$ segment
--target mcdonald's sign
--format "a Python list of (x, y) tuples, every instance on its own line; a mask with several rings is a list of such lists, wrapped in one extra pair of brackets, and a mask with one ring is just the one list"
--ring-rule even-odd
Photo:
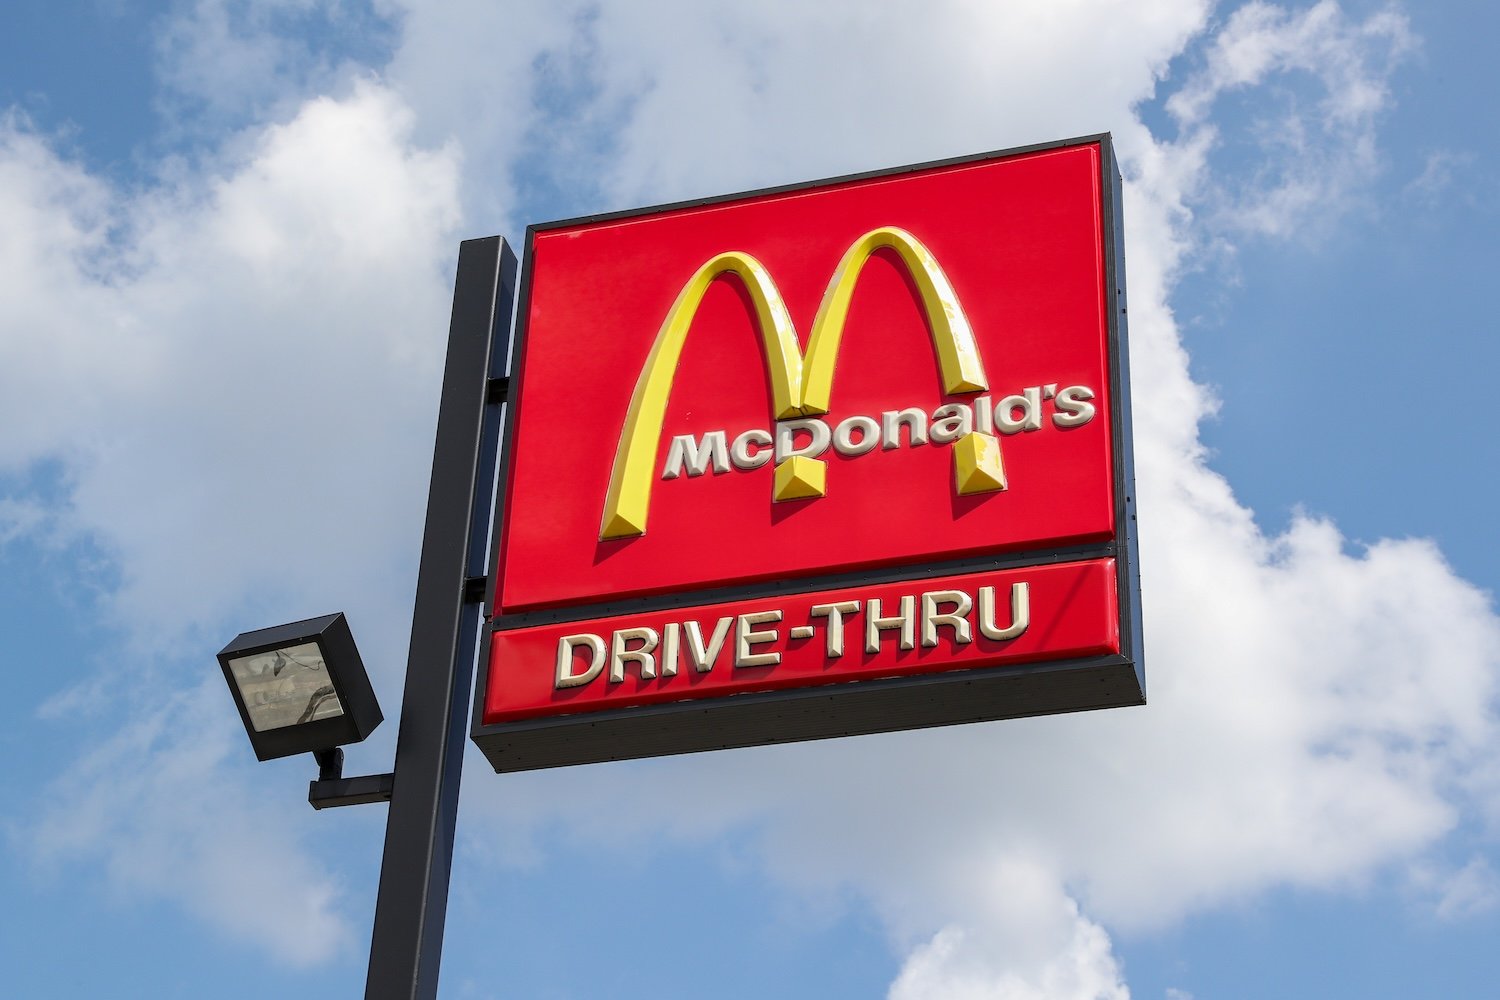
[(804, 184), (532, 227), (527, 233), (495, 517), (496, 547), (472, 736), (500, 771), (1143, 703), (1118, 172), (1107, 135)]

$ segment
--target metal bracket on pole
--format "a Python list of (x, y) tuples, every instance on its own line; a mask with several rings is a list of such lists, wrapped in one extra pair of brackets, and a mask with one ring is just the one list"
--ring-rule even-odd
[[(487, 576), (490, 496), (499, 444), (502, 401), (491, 400), (493, 378), (502, 377), (517, 271), (516, 255), (501, 237), (465, 241), (460, 249), (405, 684), (365, 997), (369, 1000), (432, 1000), (436, 997), (470, 693), (482, 622), (482, 604), (466, 600), (474, 589), (468, 581)], [(500, 354), (493, 351), (497, 332), (502, 334)]]
[(308, 802), (316, 809), (385, 802), (391, 801), (394, 785), (394, 773), (384, 773), (344, 778), (310, 781), (309, 786)]
[(319, 810), (326, 808), (390, 801), (395, 777), (390, 773), (345, 778), (342, 773), (344, 758), (343, 748), (335, 747), (312, 752), (319, 767), (319, 779), (310, 782), (308, 799), (313, 808)]

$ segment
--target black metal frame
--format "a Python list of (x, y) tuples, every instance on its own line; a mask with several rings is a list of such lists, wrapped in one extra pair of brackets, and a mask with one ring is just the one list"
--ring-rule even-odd
[(495, 351), (496, 334), (509, 331), (517, 272), (516, 255), (500, 236), (465, 241), (460, 248), (395, 763), (388, 796), (377, 775), (371, 787), (343, 789), (368, 801), (390, 800), (366, 989), (366, 1000), (429, 1000), (436, 997), (464, 747), (465, 713), (482, 623), (482, 582), (487, 572), (489, 514), (504, 397), (505, 344)]
[[(470, 733), (497, 772), (652, 756), (1145, 703), (1133, 464), (1131, 443), (1120, 177), (1109, 133), (658, 206), (570, 219), (528, 227), (514, 341), (516, 392), (523, 371), (535, 236), (556, 229), (611, 221), (1076, 146), (1099, 145), (1105, 281), (1116, 290), (1108, 321), (1109, 370), (1116, 536), (1103, 544), (999, 554), (954, 561), (885, 567), (868, 571), (705, 589), (495, 616), (483, 636)], [(838, 683), (758, 694), (741, 694), (617, 710), (603, 710), (492, 725), (483, 724), (490, 638), (496, 630), (867, 583), (888, 582), (990, 568), (1029, 566), (1098, 557), (1115, 557), (1122, 647), (1119, 656), (973, 669), (886, 680)], [(498, 546), (507, 492), (516, 415), (508, 412), (490, 545)], [(499, 564), (486, 586), (486, 606), (494, 610)]]
[(394, 786), (394, 774), (390, 772), (346, 778), (342, 773), (344, 754), (339, 747), (313, 753), (319, 767), (319, 778), (309, 783), (308, 803), (317, 809), (390, 801)]
[[(239, 634), (216, 655), (257, 758), (262, 761), (308, 752), (322, 751), (364, 740), (384, 719), (344, 614), (338, 613)], [(343, 715), (260, 732), (255, 730), (228, 661), (307, 643), (316, 643), (323, 657), (329, 677), (343, 709)]]

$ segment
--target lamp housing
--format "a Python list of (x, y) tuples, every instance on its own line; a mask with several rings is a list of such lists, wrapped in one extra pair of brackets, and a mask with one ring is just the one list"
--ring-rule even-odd
[(363, 741), (384, 719), (345, 617), (342, 612), (240, 634), (216, 655), (257, 758), (262, 761), (307, 752), (312, 752)]

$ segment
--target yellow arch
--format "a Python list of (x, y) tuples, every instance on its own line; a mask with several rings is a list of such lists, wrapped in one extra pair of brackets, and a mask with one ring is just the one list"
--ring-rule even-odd
[(877, 249), (892, 248), (900, 257), (918, 288), (947, 394), (982, 392), (989, 388), (971, 326), (943, 269), (928, 249), (908, 231), (893, 227), (881, 227), (864, 234), (846, 251), (828, 285), (814, 321), (803, 366), (803, 397), (801, 411), (805, 416), (827, 413), (837, 356), (854, 288), (867, 260)]
[(988, 384), (971, 328), (946, 274), (928, 249), (907, 230), (882, 226), (863, 235), (846, 251), (831, 279), (814, 320), (805, 357), (802, 353), (789, 314), (772, 277), (754, 256), (738, 251), (723, 252), (702, 265), (686, 283), (665, 318), (635, 388), (618, 445), (600, 529), (600, 540), (633, 537), (645, 533), (659, 441), (670, 389), (690, 325), (709, 284), (722, 274), (736, 274), (751, 295), (765, 352), (776, 420), (827, 413), (837, 356), (854, 288), (865, 263), (876, 250), (889, 247), (898, 254), (918, 288), (945, 386), (948, 394), (983, 392)]
[(688, 330), (710, 283), (722, 274), (738, 275), (752, 298), (764, 347), (777, 420), (798, 416), (801, 397), (802, 357), (794, 328), (782, 298), (770, 274), (758, 260), (748, 254), (732, 250), (710, 259), (688, 280), (667, 313), (637, 383), (622, 430), (613, 467), (601, 529), (601, 540), (644, 534), (659, 440), (669, 395)]

